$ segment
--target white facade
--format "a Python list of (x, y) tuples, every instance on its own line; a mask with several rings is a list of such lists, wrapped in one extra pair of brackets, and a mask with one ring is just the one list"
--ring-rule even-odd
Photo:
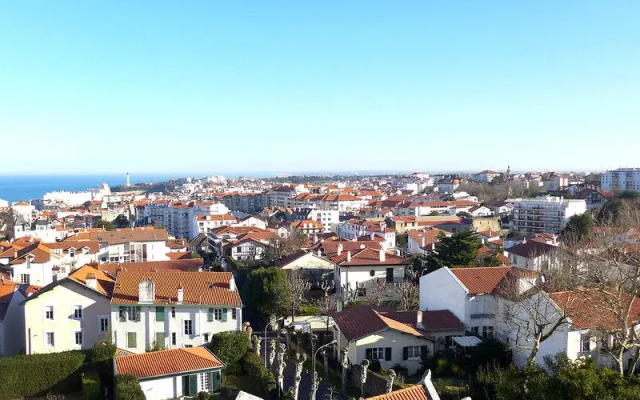
[(97, 340), (101, 339), (108, 333), (110, 321), (110, 306), (108, 297), (79, 283), (67, 278), (49, 290), (31, 296), (24, 304), (25, 326), (23, 333), (25, 340), (27, 354), (50, 353), (72, 350), (91, 349)]
[(156, 261), (165, 261), (170, 259), (167, 255), (170, 251), (165, 240), (153, 240), (151, 241), (135, 241), (123, 243), (116, 243), (110, 244), (106, 242), (101, 242), (99, 252), (97, 256), (99, 263), (106, 263)]
[(532, 199), (515, 199), (514, 206), (512, 228), (517, 231), (529, 233), (549, 233), (560, 234), (565, 227), (571, 216), (583, 214), (587, 210), (585, 199), (565, 199), (561, 197), (546, 196)]
[(137, 303), (124, 305), (116, 304), (111, 304), (112, 337), (117, 347), (124, 349), (133, 353), (142, 353), (155, 345), (166, 349), (188, 347), (197, 347), (209, 342), (213, 334), (225, 331), (236, 331), (241, 329), (242, 321), (242, 308), (201, 305), (184, 305), (180, 304), (162, 305)]
[(621, 168), (612, 171), (608, 171), (602, 175), (601, 182), (601, 188), (605, 191), (621, 191), (630, 190), (640, 192), (640, 168)]
[[(18, 289), (17, 285), (9, 285), (13, 287), (13, 293), (9, 302), (6, 306), (5, 314), (0, 321), (0, 357), (9, 357), (24, 352), (25, 347), (24, 334), (24, 321), (25, 319), (21, 303), (25, 298)], [(0, 310), (0, 317), (2, 315)]]
[(334, 275), (335, 287), (342, 290), (342, 285), (346, 285), (346, 288), (354, 290), (357, 288), (359, 292), (357, 297), (366, 297), (366, 293), (372, 286), (375, 280), (381, 280), (390, 283), (404, 282), (405, 273), (405, 265), (382, 265), (360, 266), (343, 266), (335, 265)]

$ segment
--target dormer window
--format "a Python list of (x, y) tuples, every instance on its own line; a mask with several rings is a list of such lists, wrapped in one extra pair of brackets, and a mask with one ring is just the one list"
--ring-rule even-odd
[(69, 248), (69, 256), (73, 258), (74, 256), (75, 258), (75, 248)]

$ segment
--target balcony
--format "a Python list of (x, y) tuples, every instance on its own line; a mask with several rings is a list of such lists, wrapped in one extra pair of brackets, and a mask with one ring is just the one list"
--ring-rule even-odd
[(491, 319), (495, 318), (495, 314), (489, 313), (476, 313), (474, 314), (470, 314), (470, 319), (481, 319), (486, 318)]

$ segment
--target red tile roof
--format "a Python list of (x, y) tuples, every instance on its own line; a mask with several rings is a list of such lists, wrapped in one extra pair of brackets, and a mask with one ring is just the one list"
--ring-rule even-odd
[(376, 396), (371, 397), (364, 400), (430, 400), (423, 384), (418, 384), (411, 386), (398, 390), (388, 393)]
[(224, 367), (224, 364), (214, 354), (204, 347), (172, 349), (140, 354), (123, 355), (115, 357), (116, 369), (116, 373), (120, 375), (125, 374), (131, 374), (135, 376), (139, 379), (182, 373), (199, 371)]
[(86, 282), (88, 277), (96, 277), (96, 284), (98, 292), (111, 297), (114, 288), (115, 282), (113, 278), (102, 272), (97, 270), (91, 266), (87, 265), (79, 268), (69, 275), (69, 279), (73, 280), (86, 286)]
[(332, 311), (331, 314), (342, 333), (348, 341), (353, 341), (387, 329), (391, 329), (416, 336), (423, 337), (425, 336), (424, 332), (419, 331), (413, 327), (385, 316), (383, 311), (379, 311), (371, 306), (360, 306), (356, 307), (348, 307), (339, 312)]
[(198, 258), (196, 259), (182, 259), (178, 260), (156, 261), (138, 262), (120, 263), (88, 264), (94, 268), (107, 273), (114, 278), (119, 271), (125, 269), (129, 271), (150, 271), (155, 270), (160, 271), (164, 270), (195, 271), (203, 267), (203, 258)]
[(469, 294), (473, 295), (480, 294), (488, 294), (493, 292), (498, 285), (511, 269), (511, 267), (504, 266), (506, 267), (479, 267), (457, 268), (452, 268), (451, 271), (462, 283), (469, 290)]
[(123, 270), (118, 273), (112, 299), (112, 304), (137, 304), (139, 300), (139, 284), (145, 278), (149, 278), (155, 282), (155, 299), (154, 304), (177, 304), (178, 287), (182, 285), (184, 295), (183, 304), (215, 305), (224, 306), (241, 306), (242, 304), (238, 291), (229, 289), (230, 282), (232, 275), (228, 272), (204, 272), (158, 271), (133, 271)]
[[(380, 260), (380, 250), (376, 250), (366, 247), (366, 248), (353, 251), (342, 251), (341, 255), (337, 255), (337, 253), (328, 257), (332, 260), (331, 261), (341, 266), (358, 266), (381, 265), (407, 265), (411, 263), (406, 258), (394, 255), (384, 253), (384, 260)], [(370, 243), (378, 243), (373, 241)], [(351, 260), (349, 260), (349, 252)]]
[(624, 294), (619, 300), (616, 292), (608, 293), (603, 293), (596, 289), (581, 291), (569, 291), (549, 293), (550, 298), (562, 309), (566, 310), (566, 314), (570, 318), (574, 326), (580, 329), (620, 329), (620, 323), (616, 319), (616, 315), (621, 313), (611, 311), (613, 304), (613, 309), (622, 311), (629, 307), (631, 310), (627, 321), (628, 327), (640, 321), (640, 299)]

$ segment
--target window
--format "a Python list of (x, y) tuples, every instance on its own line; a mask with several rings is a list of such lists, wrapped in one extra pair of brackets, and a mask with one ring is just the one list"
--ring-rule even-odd
[(177, 333), (173, 332), (171, 334), (171, 343), (172, 345), (176, 345), (176, 334)]
[(28, 274), (21, 274), (20, 277), (20, 282), (23, 284), (29, 284), (30, 282), (30, 275)]
[(109, 325), (109, 321), (108, 317), (99, 317), (99, 324), (100, 332), (106, 332), (108, 329)]
[(82, 306), (74, 306), (73, 309), (73, 319), (80, 320), (82, 319)]
[(77, 331), (74, 333), (75, 339), (75, 344), (78, 345), (82, 345), (83, 341), (83, 336), (82, 331)]
[(445, 341), (445, 345), (446, 347), (450, 347), (453, 346), (454, 343), (452, 337), (454, 336), (449, 335), (447, 336), (445, 336), (444, 341)]
[(175, 311), (176, 313), (175, 307), (171, 307), (171, 318), (175, 318)]
[(486, 338), (492, 338), (494, 333), (494, 329), (493, 326), (484, 326), (483, 329), (483, 337)]
[(157, 322), (164, 322), (165, 320), (165, 316), (164, 307), (156, 307), (155, 310), (155, 317)]
[(190, 320), (185, 320), (184, 323), (184, 334), (187, 335), (191, 335), (193, 334), (193, 330), (192, 321)]
[(420, 359), (421, 352), (420, 347), (421, 346), (409, 346), (404, 348), (403, 360), (414, 359)]
[(191, 348), (194, 346), (190, 344), (186, 344), (185, 347), (186, 348)]
[(222, 320), (222, 309), (218, 308), (217, 307), (214, 311), (215, 320)]
[(45, 319), (52, 320), (54, 319), (54, 311), (53, 306), (45, 306)]
[(127, 347), (129, 348), (133, 348), (137, 347), (137, 341), (136, 332), (128, 332), (127, 335)]
[(590, 352), (591, 350), (591, 340), (590, 336), (586, 335), (581, 335), (580, 342), (580, 352)]
[(479, 327), (471, 327), (470, 330), (470, 332), (474, 335), (479, 335)]
[(237, 319), (237, 310), (236, 308), (232, 308), (231, 310), (232, 312), (232, 319), (235, 320)]
[(381, 347), (377, 348), (367, 348), (366, 351), (366, 358), (370, 360), (385, 360), (385, 348)]
[(46, 346), (50, 347), (54, 347), (55, 345), (55, 341), (54, 332), (46, 332), (45, 336), (46, 342)]
[(210, 334), (206, 333), (204, 335), (204, 340), (205, 342), (209, 342), (209, 335)]
[(371, 277), (375, 276), (375, 272), (374, 270), (370, 270), (369, 273)]
[(71, 258), (75, 257), (75, 250), (74, 248), (70, 248), (69, 251), (69, 255)]

